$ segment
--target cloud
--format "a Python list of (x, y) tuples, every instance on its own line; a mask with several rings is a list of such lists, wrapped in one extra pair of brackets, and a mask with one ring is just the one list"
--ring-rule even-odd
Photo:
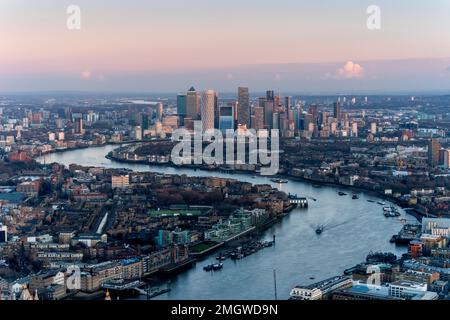
[(90, 71), (82, 71), (80, 75), (82, 79), (90, 79), (92, 76), (92, 72)]
[(363, 77), (364, 72), (364, 68), (359, 64), (355, 63), (352, 61), (347, 61), (344, 66), (338, 69), (335, 74), (335, 78), (344, 79), (360, 78)]

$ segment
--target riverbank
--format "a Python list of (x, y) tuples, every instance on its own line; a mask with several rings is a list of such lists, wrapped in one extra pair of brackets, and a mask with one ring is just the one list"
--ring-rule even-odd
[[(433, 217), (433, 215), (425, 214), (411, 207), (406, 203), (397, 198), (388, 195), (380, 191), (369, 189), (359, 186), (354, 186), (342, 184), (334, 182), (310, 179), (305, 178), (286, 173), (279, 173), (281, 174), (274, 175), (273, 178), (288, 179), (290, 180), (306, 182), (315, 185), (337, 187), (352, 191), (356, 193), (362, 192), (394, 203), (403, 209), (409, 208), (408, 213), (418, 220), (420, 222), (423, 217)], [(135, 164), (176, 168), (176, 169), (183, 168), (213, 172), (221, 172), (231, 174), (235, 173), (255, 176), (255, 175), (259, 176), (259, 173), (251, 170), (224, 170), (220, 168), (210, 166), (190, 164), (184, 165), (177, 165), (170, 162), (150, 162), (143, 160), (134, 160), (118, 158), (113, 156), (113, 150), (104, 157), (110, 160), (120, 163)]]
[[(289, 183), (278, 185), (279, 189), (287, 193), (306, 195), (309, 199), (316, 198), (316, 202), (311, 201), (308, 210), (296, 209), (275, 224), (269, 224), (266, 229), (256, 234), (261, 241), (272, 240), (275, 234), (278, 244), (237, 261), (225, 260), (223, 269), (213, 273), (206, 273), (202, 266), (217, 262), (215, 253), (201, 258), (201, 262), (188, 269), (169, 278), (171, 291), (153, 299), (180, 299), (184, 300), (235, 299), (273, 299), (273, 270), (277, 269), (277, 285), (280, 299), (288, 299), (292, 287), (298, 283), (307, 284), (313, 281), (309, 278), (324, 279), (334, 276), (365, 259), (369, 251), (393, 252), (399, 256), (406, 252), (404, 247), (390, 243), (389, 239), (402, 228), (399, 219), (387, 219), (380, 213), (380, 205), (366, 200), (382, 201), (363, 192), (359, 195), (360, 200), (352, 200), (351, 196), (341, 197), (334, 186), (323, 185), (316, 189), (311, 182), (291, 179)], [(47, 157), (47, 163), (76, 164), (87, 167), (124, 168), (138, 172), (150, 171), (162, 174), (174, 174), (192, 176), (217, 177), (227, 179), (234, 179), (254, 184), (264, 184), (277, 185), (270, 178), (250, 173), (207, 171), (161, 166), (142, 165), (133, 163), (124, 165), (104, 158), (107, 153), (114, 150), (114, 145), (55, 154)], [(319, 225), (326, 225), (325, 230), (319, 237), (314, 229)], [(154, 285), (159, 286), (166, 283), (168, 278), (156, 279)], [(230, 246), (239, 246), (247, 241), (231, 242)], [(143, 295), (135, 299), (146, 299)], [(302, 271), (297, 270), (300, 264)]]

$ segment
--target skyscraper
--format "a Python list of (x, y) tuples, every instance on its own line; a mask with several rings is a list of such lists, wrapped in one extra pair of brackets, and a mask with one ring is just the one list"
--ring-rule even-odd
[(433, 138), (429, 140), (428, 147), (428, 161), (430, 166), (437, 166), (439, 163), (439, 152), (441, 148), (441, 146), (438, 140)]
[(163, 116), (163, 105), (162, 103), (158, 103), (156, 106), (156, 118), (159, 120), (161, 120)]
[(83, 121), (83, 119), (81, 118), (77, 118), (75, 121), (75, 126), (74, 133), (77, 134), (84, 134)]
[(333, 115), (335, 119), (339, 122), (341, 121), (341, 107), (340, 102), (335, 102), (334, 105), (334, 113)]
[(238, 90), (238, 124), (241, 125), (246, 125), (248, 129), (250, 126), (250, 106), (249, 89), (246, 87), (239, 87)]
[(206, 90), (201, 93), (201, 98), (200, 102), (201, 110), (202, 132), (204, 132), (210, 129), (214, 129), (214, 115), (215, 99), (216, 95), (214, 91), (212, 90)]
[(234, 107), (232, 103), (229, 104), (220, 106), (219, 109), (219, 129), (223, 131), (225, 133), (227, 129), (232, 130), (234, 130)]
[(260, 130), (264, 129), (264, 108), (260, 106), (256, 107), (254, 107), (253, 112), (251, 127), (256, 130)]
[(273, 128), (273, 123), (274, 105), (274, 101), (272, 100), (268, 100), (264, 102), (264, 123), (265, 127), (269, 129)]
[(184, 93), (179, 93), (177, 96), (177, 114), (180, 116), (186, 116), (187, 106), (187, 95)]
[(142, 131), (150, 129), (149, 128), (149, 115), (144, 113), (141, 116), (141, 127)]
[(184, 125), (184, 118), (186, 117), (187, 105), (187, 96), (185, 93), (181, 93), (177, 95), (177, 112), (180, 122), (181, 125)]
[(198, 119), (198, 98), (197, 93), (194, 87), (191, 87), (187, 93), (186, 98), (186, 116), (192, 119)]

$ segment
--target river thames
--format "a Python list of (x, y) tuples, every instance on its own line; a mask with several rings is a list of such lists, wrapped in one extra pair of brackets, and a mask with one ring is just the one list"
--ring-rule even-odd
[[(298, 181), (290, 181), (286, 184), (280, 185), (270, 181), (268, 177), (255, 177), (245, 174), (230, 174), (198, 170), (119, 163), (106, 159), (105, 155), (118, 146), (106, 146), (55, 153), (41, 157), (38, 161), (48, 163), (57, 162), (68, 166), (73, 163), (86, 166), (98, 166), (110, 168), (127, 168), (137, 171), (149, 171), (170, 174), (185, 174), (191, 176), (212, 176), (236, 179), (256, 184), (270, 184), (286, 192), (309, 198), (309, 209), (295, 209), (278, 224), (267, 230), (262, 239), (270, 240), (276, 234), (276, 244), (238, 261), (225, 260), (222, 271), (211, 273), (203, 271), (203, 266), (216, 261), (215, 254), (197, 262), (195, 266), (171, 279), (170, 286), (171, 291), (153, 299), (207, 300), (212, 299), (255, 299), (266, 300), (274, 298), (274, 289), (273, 270), (276, 270), (278, 299), (288, 299), (291, 288), (298, 284), (304, 285), (343, 273), (344, 269), (351, 267), (358, 263), (363, 262), (370, 251), (389, 251), (399, 255), (406, 253), (406, 248), (397, 246), (389, 242), (392, 235), (398, 233), (402, 226), (400, 218), (384, 218), (382, 205), (366, 200), (384, 201), (372, 195), (361, 193), (356, 201), (351, 198), (352, 192), (343, 188), (328, 186), (315, 187), (310, 183)], [(322, 235), (315, 234), (315, 228), (320, 225), (326, 226)], [(403, 218), (411, 221), (415, 219), (401, 211)], [(345, 191), (348, 196), (339, 196), (338, 191)]]

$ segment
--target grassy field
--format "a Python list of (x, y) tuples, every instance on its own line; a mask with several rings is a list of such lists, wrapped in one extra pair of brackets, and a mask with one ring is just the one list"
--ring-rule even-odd
[(198, 253), (208, 249), (218, 244), (217, 243), (217, 242), (210, 241), (207, 241), (200, 243), (191, 247), (190, 246), (190, 251), (194, 253)]

